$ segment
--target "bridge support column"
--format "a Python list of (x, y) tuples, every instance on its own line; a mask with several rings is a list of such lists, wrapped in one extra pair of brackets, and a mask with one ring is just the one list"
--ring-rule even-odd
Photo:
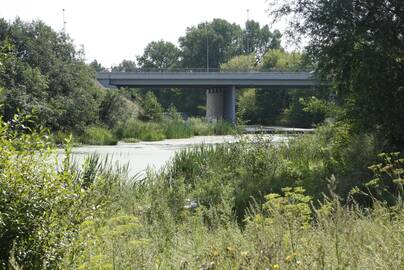
[(212, 122), (222, 120), (228, 121), (234, 124), (236, 120), (235, 107), (235, 86), (229, 86), (231, 87), (219, 88), (213, 88), (207, 90), (207, 95), (206, 116), (207, 120)]
[(228, 121), (234, 124), (236, 123), (236, 91), (235, 86), (230, 86), (224, 90), (224, 111), (223, 109), (224, 114), (223, 116), (224, 120)]

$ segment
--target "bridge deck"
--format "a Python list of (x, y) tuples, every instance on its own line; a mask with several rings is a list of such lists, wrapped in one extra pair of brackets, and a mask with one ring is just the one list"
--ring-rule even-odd
[(263, 87), (267, 86), (301, 88), (312, 87), (321, 83), (314, 77), (314, 73), (308, 72), (101, 72), (96, 74), (97, 80), (105, 87), (133, 86), (136, 87), (203, 87), (207, 88), (212, 87), (228, 86), (245, 87)]

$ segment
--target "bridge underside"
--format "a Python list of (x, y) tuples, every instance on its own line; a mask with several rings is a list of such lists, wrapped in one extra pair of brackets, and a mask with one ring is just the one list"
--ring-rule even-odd
[(97, 74), (96, 77), (99, 83), (108, 88), (113, 87), (138, 87), (142, 88), (149, 87), (174, 87), (197, 88), (205, 88), (207, 93), (206, 116), (209, 121), (214, 121), (223, 120), (235, 123), (236, 119), (235, 106), (236, 105), (235, 94), (236, 88), (254, 87), (299, 88), (310, 88), (319, 84), (311, 72), (233, 72), (228, 73), (222, 72), (203, 73), (193, 72), (134, 72), (130, 73), (124, 72), (102, 72)]

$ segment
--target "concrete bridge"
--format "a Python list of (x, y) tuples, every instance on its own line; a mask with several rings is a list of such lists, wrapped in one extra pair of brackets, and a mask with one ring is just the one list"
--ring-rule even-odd
[(206, 116), (208, 120), (217, 120), (221, 119), (235, 123), (236, 117), (235, 108), (236, 104), (235, 95), (236, 88), (252, 88), (265, 87), (288, 88), (311, 88), (322, 83), (315, 79), (314, 74), (310, 72), (194, 72), (190, 71), (186, 72), (139, 72), (101, 72), (96, 74), (96, 78), (105, 88), (128, 87), (137, 87), (141, 88), (154, 87), (175, 87), (202, 88), (206, 89), (207, 97)]

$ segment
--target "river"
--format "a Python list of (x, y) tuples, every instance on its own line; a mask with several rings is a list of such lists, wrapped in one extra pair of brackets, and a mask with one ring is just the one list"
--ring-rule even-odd
[[(114, 166), (128, 166), (128, 177), (140, 177), (145, 175), (147, 169), (158, 170), (162, 168), (175, 154), (177, 151), (203, 144), (218, 144), (227, 142), (230, 143), (238, 141), (241, 137), (229, 136), (195, 136), (195, 137), (183, 139), (169, 139), (161, 141), (151, 142), (125, 143), (120, 141), (117, 145), (109, 146), (86, 146), (74, 147), (72, 150), (72, 159), (76, 164), (81, 165), (87, 156), (94, 154), (98, 154), (102, 160), (108, 158), (113, 165)], [(284, 141), (287, 137), (279, 135), (268, 135), (274, 143)], [(62, 150), (59, 150), (59, 156), (62, 160), (64, 156)]]

